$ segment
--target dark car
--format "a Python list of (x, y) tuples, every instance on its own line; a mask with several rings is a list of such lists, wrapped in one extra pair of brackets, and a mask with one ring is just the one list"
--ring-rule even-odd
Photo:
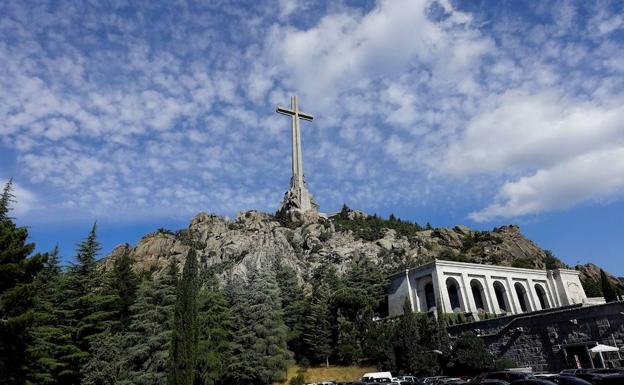
[(556, 385), (555, 383), (545, 379), (533, 378), (531, 379), (526, 379), (513, 381), (510, 385)]
[(573, 376), (583, 379), (591, 383), (595, 383), (599, 379), (605, 376), (609, 376), (619, 374), (623, 374), (621, 369), (604, 369), (600, 368), (598, 369), (586, 369), (585, 371), (578, 373)]
[(624, 384), (624, 374), (618, 374), (614, 375), (606, 375), (595, 380), (594, 384), (597, 385), (620, 385)]
[(591, 385), (591, 383), (583, 379), (576, 377), (572, 375), (553, 375), (555, 376), (550, 376), (544, 379), (551, 381), (558, 385)]
[[(503, 380), (497, 379), (485, 379), (478, 383), (481, 385), (509, 385), (509, 382)], [(470, 382), (471, 384), (473, 383), (471, 382)]]
[(530, 378), (532, 379), (517, 380), (512, 382), (510, 385), (557, 385), (557, 384), (549, 380), (545, 379), (535, 378)]
[(510, 383), (514, 381), (521, 380), (529, 379), (534, 378), (532, 374), (527, 372), (511, 371), (497, 371), (483, 374), (477, 377), (469, 383), (472, 384), (485, 384), (484, 380), (488, 380), (492, 379), (497, 380), (502, 380)]

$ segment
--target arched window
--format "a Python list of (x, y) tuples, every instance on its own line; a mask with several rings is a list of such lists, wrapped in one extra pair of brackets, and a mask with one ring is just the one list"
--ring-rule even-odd
[(461, 295), (459, 289), (459, 285), (457, 281), (453, 278), (448, 278), (446, 282), (448, 294), (452, 310), (458, 312), (463, 310), (461, 303)]
[(486, 300), (485, 302), (484, 291), (483, 287), (477, 279), (473, 279), (470, 284), (472, 293), (474, 300), (475, 305), (478, 311), (487, 311)]
[(528, 299), (525, 287), (520, 283), (516, 282), (514, 286), (522, 312), (526, 312), (529, 311), (529, 306)]
[(425, 295), (427, 311), (429, 311), (436, 306), (436, 303), (433, 285), (431, 282), (430, 282), (425, 285)]
[(493, 285), (494, 290), (498, 306), (501, 311), (508, 312), (510, 311), (508, 304), (509, 303), (507, 298), (506, 291), (503, 284), (499, 281), (495, 281)]
[(535, 289), (541, 308), (542, 309), (546, 309), (550, 308), (545, 290), (544, 289), (541, 284), (535, 284)]

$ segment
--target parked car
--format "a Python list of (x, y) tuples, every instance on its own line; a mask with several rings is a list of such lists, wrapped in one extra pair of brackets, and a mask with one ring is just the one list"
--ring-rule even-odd
[(484, 380), (494, 379), (497, 380), (502, 380), (510, 383), (514, 381), (534, 378), (532, 373), (517, 371), (496, 371), (482, 374), (473, 379), (469, 384), (484, 384)]
[[(503, 380), (497, 379), (485, 379), (478, 383), (481, 385), (509, 385), (509, 382)], [(474, 383), (471, 380), (470, 384)]]
[(558, 374), (554, 375), (548, 375), (547, 377), (544, 375), (536, 375), (536, 377), (548, 380), (553, 382), (559, 385), (591, 385), (591, 383), (583, 379), (569, 375), (565, 375)]
[(617, 374), (613, 375), (606, 375), (597, 379), (594, 383), (596, 385), (620, 385), (624, 384), (624, 374)]
[(528, 378), (530, 379), (525, 379), (513, 381), (510, 385), (557, 385), (553, 382), (545, 379), (533, 378)]
[(621, 369), (609, 369), (597, 368), (595, 369), (587, 369), (574, 375), (575, 377), (583, 379), (591, 383), (595, 383), (599, 379), (605, 376), (620, 374), (623, 374)]

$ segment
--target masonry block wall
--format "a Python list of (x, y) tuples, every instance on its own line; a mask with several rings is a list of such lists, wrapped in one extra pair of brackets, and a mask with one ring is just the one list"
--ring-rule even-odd
[[(596, 344), (624, 347), (624, 303), (617, 302), (593, 306), (573, 306), (504, 317), (448, 327), (449, 332), (453, 337), (467, 331), (473, 331), (482, 337), (493, 354), (498, 358), (510, 358), (520, 367), (531, 367), (537, 371), (557, 371), (580, 364), (584, 367), (590, 367), (597, 364), (597, 356), (592, 359), (587, 349)], [(617, 359), (617, 353), (612, 353), (611, 357)]]

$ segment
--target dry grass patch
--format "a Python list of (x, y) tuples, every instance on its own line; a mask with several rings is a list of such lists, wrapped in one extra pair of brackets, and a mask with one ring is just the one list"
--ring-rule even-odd
[[(375, 372), (378, 370), (374, 367), (346, 366), (330, 366), (325, 368), (325, 366), (308, 368), (304, 373), (306, 383), (314, 383), (324, 381), (354, 381), (359, 380), (364, 373), (369, 372)], [(292, 366), (287, 373), (288, 378), (285, 384), (298, 374), (299, 366)]]

